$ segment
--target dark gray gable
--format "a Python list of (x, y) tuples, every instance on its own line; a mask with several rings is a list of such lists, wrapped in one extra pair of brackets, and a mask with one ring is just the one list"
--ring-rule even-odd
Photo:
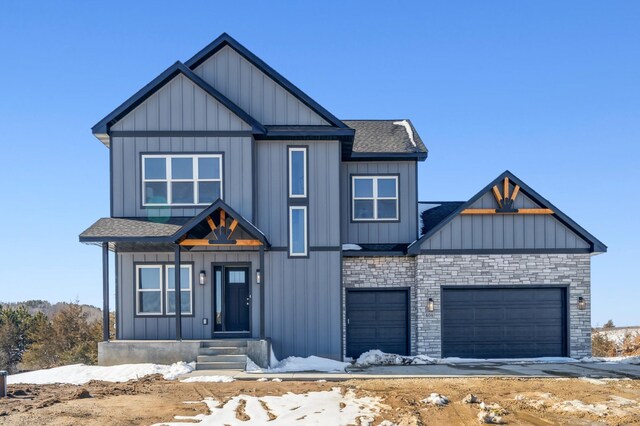
[(333, 127), (344, 128), (348, 128), (344, 123), (319, 104), (279, 73), (226, 33), (224, 33), (191, 58), (184, 63), (192, 70), (196, 70), (200, 66), (217, 53), (228, 46), (236, 52), (243, 58), (276, 83)]
[[(607, 247), (552, 204), (510, 172), (506, 171), (468, 201), (460, 205), (438, 223), (430, 223), (424, 235), (407, 249), (409, 254), (449, 252), (488, 252), (495, 251), (534, 252), (563, 252), (567, 253), (580, 252), (606, 252)], [(553, 210), (553, 214), (537, 215), (505, 214), (479, 215), (460, 215), (464, 209), (495, 209), (500, 207), (491, 191), (494, 185), (500, 186), (505, 177), (509, 177), (511, 193), (515, 185), (519, 185), (520, 191), (514, 202), (514, 209), (540, 208)]]

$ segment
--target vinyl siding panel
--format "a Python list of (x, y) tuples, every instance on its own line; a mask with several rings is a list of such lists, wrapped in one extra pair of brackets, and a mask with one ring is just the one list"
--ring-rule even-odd
[[(253, 139), (249, 137), (131, 137), (125, 138), (113, 137), (111, 143), (113, 153), (112, 176), (113, 208), (112, 217), (146, 217), (158, 209), (142, 207), (141, 154), (146, 153), (223, 153), (223, 199), (234, 209), (246, 218), (252, 221), (252, 194), (253, 188), (252, 151)], [(200, 212), (202, 207), (196, 208), (171, 208), (163, 211), (174, 217), (193, 216)]]
[(197, 67), (194, 72), (237, 105), (251, 116), (264, 125), (330, 125), (285, 89), (270, 78), (230, 47), (226, 46), (217, 53)]
[(265, 332), (272, 340), (273, 349), (276, 356), (281, 359), (288, 356), (304, 356), (314, 355), (339, 359), (341, 354), (340, 307), (340, 252), (312, 252), (309, 259), (289, 259), (286, 252), (269, 252), (265, 258), (266, 280), (265, 288), (266, 316)]
[[(213, 303), (212, 263), (250, 263), (251, 292), (252, 296), (251, 317), (252, 337), (259, 337), (260, 293), (259, 285), (255, 283), (255, 270), (259, 268), (259, 253), (255, 251), (236, 252), (213, 251), (203, 252), (181, 252), (181, 259), (183, 263), (193, 262), (194, 316), (182, 317), (182, 339), (211, 339), (214, 314), (212, 309)], [(160, 317), (135, 317), (135, 263), (160, 263), (173, 262), (173, 253), (118, 253), (118, 270), (116, 271), (118, 284), (118, 304), (117, 323), (116, 328), (119, 339), (156, 340), (175, 339), (175, 320), (174, 316)], [(197, 282), (200, 270), (205, 270), (207, 274), (207, 281), (205, 285), (201, 285)], [(208, 325), (202, 325), (202, 318), (208, 318)]]
[(223, 105), (183, 75), (178, 75), (136, 108), (111, 127), (113, 131), (191, 131), (195, 130), (210, 131), (218, 130), (223, 131), (250, 131), (251, 127)]
[[(341, 213), (342, 243), (366, 244), (385, 243), (409, 243), (414, 241), (417, 237), (418, 228), (416, 186), (416, 175), (417, 163), (413, 161), (406, 161), (402, 162), (341, 162)], [(352, 222), (351, 176), (360, 174), (364, 175), (371, 174), (383, 175), (388, 174), (399, 175), (399, 222)]]
[(340, 146), (338, 141), (260, 141), (256, 144), (257, 154), (257, 215), (256, 226), (264, 232), (272, 246), (285, 248), (288, 244), (288, 146), (306, 146), (308, 150), (308, 216), (309, 246), (336, 247), (340, 244), (340, 230), (337, 225), (332, 225), (332, 218), (339, 217), (340, 202), (339, 193), (339, 176)]
[[(423, 243), (421, 248), (428, 250), (457, 250), (478, 249), (487, 250), (510, 249), (572, 249), (589, 248), (589, 244), (551, 215), (459, 215), (430, 238)], [(487, 193), (470, 206), (470, 208), (497, 208), (498, 206), (493, 194)], [(541, 208), (536, 203), (524, 194), (520, 192), (514, 203), (514, 208)]]

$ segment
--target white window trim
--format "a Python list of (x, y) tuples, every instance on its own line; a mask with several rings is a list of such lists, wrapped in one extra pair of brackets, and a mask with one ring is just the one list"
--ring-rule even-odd
[[(163, 269), (162, 265), (136, 265), (136, 315), (143, 316), (154, 316), (163, 315), (163, 302), (164, 298), (163, 291)], [(140, 289), (140, 269), (160, 269), (160, 284), (158, 289)], [(160, 310), (157, 312), (141, 312), (140, 307), (140, 292), (160, 292)]]
[[(374, 176), (366, 175), (352, 175), (352, 198), (351, 213), (352, 221), (357, 222), (378, 221), (382, 222), (389, 221), (399, 221), (399, 199), (398, 176), (394, 175), (378, 175)], [(373, 218), (356, 218), (355, 215), (356, 211), (355, 206), (355, 200), (373, 200)], [(378, 179), (394, 179), (395, 183), (396, 197), (382, 197), (378, 196)], [(355, 192), (355, 183), (357, 179), (369, 179), (373, 181), (372, 197), (356, 197)], [(378, 218), (378, 200), (395, 200), (395, 216), (392, 218)]]
[[(308, 177), (307, 164), (307, 153), (308, 149), (305, 147), (288, 147), (288, 180), (289, 184), (288, 187), (289, 194), (289, 198), (307, 198), (307, 181)], [(303, 152), (303, 194), (293, 194), (293, 186), (292, 157), (293, 152)]]
[[(308, 256), (308, 223), (307, 206), (290, 206), (289, 209), (289, 257), (304, 257)], [(304, 240), (304, 252), (294, 252), (293, 249), (293, 214), (292, 214), (294, 210), (301, 210), (305, 213), (303, 214), (304, 222), (303, 234)]]
[[(144, 154), (142, 158), (141, 180), (142, 188), (141, 192), (142, 196), (142, 205), (146, 207), (173, 206), (206, 206), (210, 203), (198, 203), (199, 197), (199, 182), (220, 182), (220, 198), (224, 200), (223, 193), (223, 175), (224, 171), (223, 166), (223, 158), (222, 154), (203, 154), (199, 155), (179, 154)], [(172, 203), (172, 182), (193, 182), (194, 190), (194, 203)], [(172, 179), (171, 168), (172, 158), (191, 158), (193, 165), (193, 179)], [(145, 185), (146, 182), (164, 182), (167, 186), (167, 203), (150, 203), (146, 202)], [(220, 177), (216, 179), (202, 179), (198, 178), (199, 172), (198, 167), (200, 158), (217, 158), (219, 162)], [(145, 179), (145, 158), (165, 158), (165, 179)]]
[[(189, 272), (189, 289), (181, 289), (181, 291), (189, 291), (189, 303), (190, 309), (188, 312), (184, 311), (181, 312), (182, 315), (193, 315), (193, 273), (191, 264), (181, 264), (180, 268), (188, 268)], [(169, 282), (168, 278), (169, 276), (169, 269), (175, 267), (175, 265), (167, 264), (169, 265), (165, 265), (165, 286), (166, 298), (167, 302), (166, 313), (167, 316), (175, 316), (175, 312), (169, 312), (169, 292), (176, 292), (175, 287), (172, 291), (168, 286)]]

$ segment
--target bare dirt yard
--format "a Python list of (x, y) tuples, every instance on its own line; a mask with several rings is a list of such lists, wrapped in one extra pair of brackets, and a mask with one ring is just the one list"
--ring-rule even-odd
[[(485, 410), (501, 417), (504, 423), (516, 425), (541, 425), (562, 424), (581, 425), (604, 424), (640, 424), (640, 380), (627, 380), (494, 378), (437, 378), (381, 380), (377, 379), (334, 382), (268, 381), (237, 381), (229, 383), (184, 383), (165, 380), (159, 375), (123, 383), (91, 382), (85, 385), (9, 385), (9, 397), (0, 399), (0, 425), (150, 425), (155, 423), (183, 421), (192, 425), (194, 420), (174, 420), (175, 416), (209, 415), (207, 424), (225, 424), (211, 418), (211, 407), (199, 402), (212, 397), (220, 407), (236, 397), (234, 421), (251, 424), (249, 404), (241, 398), (279, 396), (292, 392), (298, 394), (331, 390), (339, 386), (341, 393), (378, 401), (378, 412), (371, 425), (479, 425), (480, 401), (494, 408)], [(450, 400), (446, 405), (440, 406), (422, 401), (433, 393), (441, 394)], [(278, 423), (276, 415), (268, 411), (267, 402), (258, 400), (267, 411), (269, 421)], [(466, 403), (462, 400), (469, 394), (476, 395), (478, 403)], [(365, 418), (357, 418), (354, 424), (368, 424)], [(306, 424), (302, 415), (294, 424)], [(328, 417), (322, 424), (337, 424)], [(346, 407), (341, 402), (338, 411)]]

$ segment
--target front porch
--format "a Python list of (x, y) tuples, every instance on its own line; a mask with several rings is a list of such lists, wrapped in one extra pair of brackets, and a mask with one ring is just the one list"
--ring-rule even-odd
[(264, 369), (269, 367), (271, 344), (270, 339), (249, 338), (251, 339), (223, 339), (183, 340), (179, 341), (173, 340), (115, 340), (98, 343), (98, 363), (102, 366), (142, 363), (171, 364), (182, 361), (187, 362), (196, 361), (196, 369), (235, 369), (244, 370), (247, 357)]
[[(268, 363), (270, 344), (265, 337), (264, 314), (264, 289), (265, 249), (270, 246), (263, 233), (219, 199), (193, 218), (108, 218), (100, 220), (79, 237), (82, 242), (101, 245), (103, 253), (103, 341), (99, 346), (99, 363), (103, 365), (120, 364), (124, 362), (146, 362), (169, 363), (180, 361), (194, 361), (203, 356), (202, 348), (218, 340), (241, 339), (248, 353), (252, 352), (260, 365)], [(109, 250), (115, 253), (115, 285), (116, 341), (109, 341)], [(244, 364), (242, 359), (230, 357), (231, 362)], [(209, 361), (223, 363), (225, 353), (221, 357)]]

